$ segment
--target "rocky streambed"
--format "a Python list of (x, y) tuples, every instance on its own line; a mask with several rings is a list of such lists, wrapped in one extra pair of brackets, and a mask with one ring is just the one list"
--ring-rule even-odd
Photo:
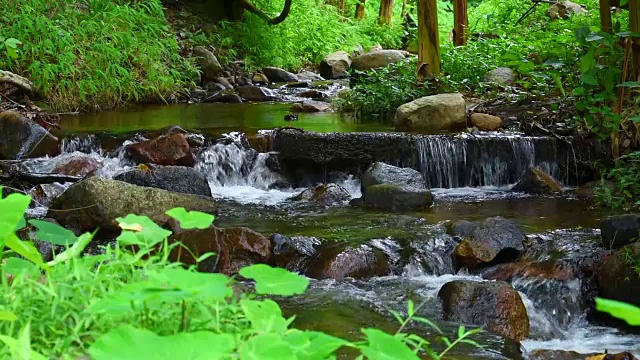
[[(181, 241), (197, 255), (214, 250), (218, 255), (200, 264), (200, 271), (219, 271), (232, 274), (244, 265), (260, 262), (284, 267), (314, 279), (307, 295), (282, 300), (286, 312), (297, 315), (298, 326), (320, 329), (347, 337), (356, 337), (361, 326), (377, 326), (390, 331), (396, 329), (390, 310), (403, 312), (409, 299), (420, 305), (418, 314), (434, 320), (453, 336), (459, 323), (488, 329), (478, 340), (488, 346), (482, 350), (462, 346), (455, 351), (458, 358), (584, 358), (584, 354), (629, 352), (640, 356), (640, 338), (616, 322), (593, 312), (593, 298), (597, 295), (636, 303), (640, 280), (625, 261), (627, 252), (640, 253), (640, 248), (630, 242), (640, 227), (638, 217), (606, 213), (594, 207), (588, 182), (594, 180), (592, 167), (597, 155), (590, 147), (550, 137), (529, 137), (514, 133), (483, 133), (455, 135), (424, 135), (382, 132), (315, 132), (302, 129), (277, 129), (259, 122), (230, 124), (199, 132), (196, 126), (152, 128), (89, 130), (57, 134), (55, 141), (35, 144), (26, 140), (12, 146), (15, 153), (32, 153), (38, 156), (3, 163), (3, 184), (30, 192), (35, 200), (28, 216), (53, 220), (76, 232), (102, 228), (90, 252), (111, 241), (118, 230), (112, 219), (131, 213), (147, 215), (164, 226), (174, 228), (162, 212), (177, 205), (218, 215), (214, 228), (196, 231), (176, 231), (170, 241)], [(219, 114), (209, 109), (199, 123), (216, 123)], [(174, 253), (172, 259), (192, 263), (195, 259)], [(431, 337), (429, 330), (416, 325), (411, 330)], [(43, 255), (51, 257), (51, 248), (39, 243)], [(368, 130), (355, 123), (349, 130)]]

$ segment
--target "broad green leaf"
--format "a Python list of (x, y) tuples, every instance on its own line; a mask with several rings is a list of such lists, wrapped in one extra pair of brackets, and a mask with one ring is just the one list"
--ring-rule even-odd
[(15, 234), (10, 233), (5, 241), (5, 245), (12, 250), (37, 265), (41, 265), (43, 262), (42, 256), (32, 243), (20, 240)]
[(24, 215), (31, 201), (30, 197), (26, 195), (17, 193), (12, 194), (2, 199), (1, 188), (0, 189), (0, 214), (0, 243), (4, 242), (11, 233), (12, 235), (24, 219)]
[(255, 280), (257, 293), (261, 294), (280, 295), (286, 296), (290, 295), (301, 294), (305, 292), (309, 284), (308, 279), (281, 268), (274, 268), (264, 264), (257, 264), (240, 269), (239, 274), (244, 277)]
[(171, 209), (165, 213), (179, 222), (182, 229), (205, 229), (210, 227), (216, 217), (207, 213), (195, 211), (187, 211), (183, 207)]
[(58, 225), (47, 221), (37, 220), (33, 220), (29, 220), (29, 223), (37, 228), (38, 228), (36, 235), (40, 241), (46, 241), (58, 245), (71, 245), (75, 243), (78, 239), (73, 232)]
[(283, 340), (281, 334), (265, 333), (252, 338), (241, 345), (239, 349), (240, 360), (298, 360), (292, 348)]
[(240, 304), (247, 318), (251, 323), (255, 332), (267, 332), (284, 333), (286, 330), (290, 322), (282, 316), (282, 311), (278, 304), (270, 299), (266, 299), (261, 301), (245, 299), (241, 299)]
[(595, 49), (590, 49), (587, 54), (586, 54), (580, 59), (579, 63), (580, 67), (580, 71), (581, 73), (585, 73), (595, 68), (596, 64), (595, 53)]
[(24, 327), (20, 331), (18, 338), (17, 346), (12, 349), (13, 359), (30, 359), (31, 352), (30, 331), (30, 321), (28, 321)]
[(590, 73), (585, 73), (581, 75), (580, 80), (583, 83), (588, 85), (595, 86), (599, 85), (598, 81), (594, 75)]
[(629, 81), (616, 85), (620, 87), (635, 88), (639, 88), (640, 86), (640, 82), (636, 81)]
[[(159, 226), (146, 216), (141, 216), (130, 214), (125, 217), (116, 219), (120, 227), (124, 230), (131, 230), (136, 237), (138, 241), (136, 244), (142, 247), (150, 248), (162, 241), (173, 233)], [(119, 236), (118, 241), (124, 241)], [(128, 236), (127, 240), (130, 240), (130, 235), (126, 235)]]
[(48, 266), (54, 266), (58, 264), (69, 260), (70, 259), (79, 257), (91, 241), (97, 232), (97, 230), (92, 233), (86, 233), (82, 234), (72, 246), (63, 252), (55, 256), (53, 260), (47, 263)]
[(294, 351), (298, 359), (319, 360), (324, 360), (339, 349), (341, 347), (350, 343), (342, 339), (325, 334), (321, 332), (292, 330), (284, 335), (284, 339)]
[(10, 274), (17, 275), (21, 273), (34, 273), (40, 270), (35, 264), (29, 261), (19, 258), (15, 257), (11, 257), (6, 259), (3, 268), (4, 272)]
[(26, 228), (26, 221), (24, 217), (20, 219), (20, 221), (15, 230), (16, 231), (17, 231), (24, 228), (25, 226)]
[(8, 311), (0, 311), (0, 321), (15, 321), (17, 320), (17, 316), (13, 313)]
[(614, 317), (621, 319), (625, 321), (632, 326), (640, 326), (640, 308), (633, 305), (618, 301), (600, 298), (596, 298), (596, 310), (608, 313)]
[(367, 336), (367, 345), (362, 348), (362, 352), (368, 359), (373, 360), (419, 360), (419, 357), (409, 348), (402, 342), (400, 338), (386, 333), (377, 329), (368, 328), (361, 331)]
[(195, 295), (200, 295), (215, 300), (223, 300), (232, 295), (232, 289), (229, 285), (229, 278), (223, 274), (211, 273), (201, 273), (179, 268), (168, 268), (157, 273), (151, 274), (152, 278), (164, 285), (166, 284), (168, 288), (176, 288)]
[(167, 336), (160, 336), (148, 330), (135, 328), (129, 325), (125, 325), (119, 328), (115, 329), (100, 337), (91, 346), (88, 351), (93, 360), (110, 360), (114, 359), (125, 360), (139, 360), (142, 353), (144, 358), (159, 360), (212, 360), (229, 358), (235, 347), (235, 338), (229, 334), (216, 334), (211, 332), (201, 331), (189, 333), (183, 333)]
[[(19, 347), (19, 341), (16, 339), (8, 336), (2, 335), (0, 335), (0, 341), (6, 344), (13, 352), (13, 349)], [(47, 358), (33, 350), (30, 350), (30, 355), (29, 359), (32, 360), (47, 360)]]
[(13, 38), (9, 38), (5, 40), (5, 45), (9, 47), (10, 48), (16, 49), (18, 45), (20, 45), (23, 43), (17, 39)]
[(86, 310), (90, 313), (101, 313), (120, 314), (132, 312), (144, 305), (148, 307), (159, 306), (164, 303), (171, 302), (175, 303), (187, 299), (193, 293), (179, 289), (162, 287), (162, 284), (154, 280), (134, 283), (129, 284), (110, 294), (105, 298), (98, 300)]

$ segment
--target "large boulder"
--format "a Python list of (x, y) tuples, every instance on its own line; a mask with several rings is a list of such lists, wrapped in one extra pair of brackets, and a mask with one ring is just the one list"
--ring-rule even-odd
[(310, 201), (325, 206), (344, 202), (350, 199), (351, 197), (350, 193), (344, 188), (335, 184), (323, 184), (307, 189), (291, 199), (295, 201)]
[(509, 68), (505, 67), (500, 67), (486, 73), (484, 78), (485, 82), (494, 83), (502, 85), (508, 85), (512, 84), (515, 79), (515, 75), (513, 70)]
[(619, 248), (637, 241), (640, 237), (640, 215), (634, 214), (629, 214), (625, 215), (613, 216), (605, 218), (602, 222), (601, 226), (602, 246), (609, 249)]
[(44, 128), (38, 124), (17, 112), (10, 111), (0, 112), (0, 160), (13, 160), (27, 158), (34, 158), (48, 155), (53, 156), (59, 154), (59, 139), (52, 135)]
[(365, 244), (357, 246), (352, 246), (342, 243), (325, 245), (318, 249), (316, 255), (310, 262), (306, 271), (306, 275), (312, 278), (319, 279), (324, 279), (329, 278), (339, 280), (343, 279), (347, 277), (359, 279), (365, 279), (377, 276), (389, 275), (391, 271), (389, 262), (387, 256), (380, 250)]
[(339, 51), (328, 55), (324, 58), (320, 64), (320, 74), (323, 78), (328, 79), (335, 79), (344, 78), (348, 77), (348, 71), (351, 66), (351, 59), (348, 53), (343, 51)]
[(562, 186), (558, 181), (538, 167), (529, 167), (523, 174), (520, 181), (512, 188), (512, 191), (517, 192), (522, 192), (530, 194), (550, 194), (563, 192)]
[(202, 73), (202, 79), (206, 81), (215, 81), (222, 73), (224, 69), (221, 65), (216, 57), (213, 53), (202, 46), (196, 46), (193, 50), (194, 57), (197, 57)]
[(74, 156), (69, 157), (56, 164), (56, 166), (52, 169), (52, 173), (68, 175), (69, 176), (78, 176), (82, 177), (85, 176), (93, 171), (98, 170), (102, 165), (93, 157), (89, 155), (83, 154), (82, 155)]
[(243, 99), (247, 101), (268, 101), (273, 100), (274, 97), (272, 96), (263, 88), (251, 85), (243, 85), (245, 86), (240, 86), (236, 88), (237, 94)]
[(103, 230), (120, 232), (116, 218), (132, 214), (150, 217), (160, 223), (165, 223), (169, 219), (165, 212), (171, 208), (182, 207), (190, 211), (199, 211), (213, 214), (217, 214), (218, 206), (212, 198), (177, 193), (155, 188), (137, 186), (120, 181), (103, 179), (98, 177), (90, 177), (69, 187), (63, 194), (52, 201), (47, 217), (54, 219), (64, 226), (80, 232), (93, 231), (99, 227)]
[(192, 194), (208, 197), (212, 196), (211, 190), (206, 176), (200, 172), (192, 168), (180, 166), (159, 166), (145, 169), (138, 168), (114, 176), (114, 180), (121, 181), (140, 186), (157, 188), (179, 193)]
[(458, 93), (450, 93), (448, 94), (441, 94), (423, 97), (402, 105), (397, 109), (394, 121), (396, 129), (402, 131), (418, 131), (426, 133), (437, 133), (445, 131), (457, 131), (466, 128), (467, 124), (466, 107), (464, 99), (462, 95)]
[(276, 67), (266, 67), (262, 69), (262, 70), (265, 75), (270, 81), (275, 83), (280, 82), (296, 82), (300, 81), (297, 75)]
[(250, 265), (260, 263), (271, 265), (275, 265), (272, 243), (264, 236), (248, 228), (216, 228), (212, 226), (208, 229), (182, 230), (176, 229), (169, 239), (170, 244), (178, 242), (183, 245), (173, 248), (169, 255), (170, 261), (178, 261), (186, 265), (195, 265), (198, 258), (207, 253), (215, 253), (216, 255), (207, 258), (198, 264), (198, 270), (202, 272), (218, 272), (230, 275), (237, 274), (241, 268)]
[(466, 267), (470, 269), (474, 269), (486, 264), (509, 262), (515, 260), (524, 249), (525, 236), (519, 226), (514, 222), (498, 216), (489, 218), (482, 222), (476, 224), (471, 232), (468, 236), (464, 236), (461, 241), (455, 249), (453, 255), (456, 262), (459, 267)]
[(290, 237), (279, 234), (273, 234), (269, 237), (273, 245), (276, 266), (295, 272), (302, 272), (306, 271), (308, 264), (316, 253), (316, 248), (321, 245), (323, 241), (319, 238), (303, 236), (296, 236)]
[(140, 163), (148, 163), (160, 165), (172, 165), (193, 166), (195, 163), (195, 159), (192, 153), (191, 148), (185, 135), (180, 133), (177, 133), (159, 137), (155, 139), (129, 145), (126, 148), (127, 153), (136, 161)]
[(473, 113), (470, 117), (471, 122), (474, 127), (481, 131), (495, 131), (501, 128), (503, 124), (503, 121), (500, 117), (493, 115), (481, 113)]
[(389, 65), (403, 60), (405, 56), (403, 52), (396, 50), (375, 50), (356, 57), (351, 64), (351, 68), (355, 70), (364, 71), (385, 67)]
[(617, 250), (611, 254), (603, 257), (597, 267), (596, 272), (598, 288), (598, 296), (605, 298), (624, 302), (640, 306), (640, 297), (636, 294), (640, 294), (640, 275), (636, 269), (636, 263), (632, 259), (636, 259), (640, 258), (640, 243), (636, 242)]
[(580, 277), (580, 272), (577, 266), (569, 262), (560, 260), (551, 259), (549, 260), (535, 262), (527, 261), (513, 263), (501, 264), (493, 268), (482, 276), (486, 279), (510, 282), (515, 279), (522, 279), (544, 281), (554, 280), (559, 281), (569, 281)]
[(302, 71), (296, 75), (300, 81), (324, 81), (325, 79), (321, 76), (313, 72), (309, 71)]
[(331, 104), (326, 102), (317, 101), (311, 100), (306, 100), (302, 102), (294, 104), (291, 108), (291, 112), (296, 113), (304, 113), (325, 112), (331, 110)]
[(529, 320), (525, 306), (518, 292), (506, 282), (492, 281), (481, 282), (461, 280), (447, 282), (440, 290), (438, 296), (442, 301), (444, 320), (471, 325), (484, 327), (488, 330), (509, 338), (520, 341), (526, 338), (529, 334), (530, 329)]
[(361, 186), (363, 194), (371, 186), (383, 184), (398, 185), (405, 185), (417, 188), (427, 188), (423, 177), (421, 173), (411, 168), (402, 168), (394, 166), (381, 162), (377, 162), (370, 165), (361, 177)]
[(384, 184), (369, 186), (359, 202), (365, 207), (386, 211), (420, 211), (428, 209), (433, 203), (433, 195), (428, 189), (415, 187), (406, 185)]

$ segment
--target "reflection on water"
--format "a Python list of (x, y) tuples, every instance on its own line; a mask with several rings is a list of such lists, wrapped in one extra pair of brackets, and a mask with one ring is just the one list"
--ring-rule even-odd
[(155, 130), (170, 126), (177, 125), (187, 129), (216, 133), (239, 131), (254, 133), (261, 129), (268, 129), (287, 126), (293, 126), (317, 132), (393, 131), (391, 126), (379, 124), (362, 124), (352, 119), (342, 117), (337, 113), (315, 113), (311, 114), (301, 113), (297, 122), (284, 122), (284, 115), (289, 113), (290, 104), (245, 103), (234, 104), (208, 103), (206, 104), (185, 104), (136, 107), (94, 114), (83, 114), (75, 116), (66, 117), (61, 120), (61, 127), (68, 133), (91, 133), (100, 132), (121, 133), (148, 130)]

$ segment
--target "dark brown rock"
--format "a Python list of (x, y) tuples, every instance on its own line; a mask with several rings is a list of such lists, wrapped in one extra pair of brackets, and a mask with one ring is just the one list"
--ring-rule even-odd
[(438, 294), (443, 306), (444, 320), (458, 322), (469, 325), (482, 326), (489, 330), (506, 337), (520, 341), (526, 338), (529, 334), (530, 329), (528, 316), (523, 302), (518, 292), (507, 283), (490, 281), (481, 282), (458, 280), (446, 283), (441, 289)]
[(56, 156), (59, 152), (59, 140), (40, 125), (17, 112), (11, 111), (0, 112), (0, 159), (11, 160), (27, 158), (33, 158), (45, 156)]
[(347, 190), (340, 186), (335, 184), (322, 184), (306, 190), (291, 199), (295, 201), (309, 201), (326, 206), (344, 202), (350, 199), (351, 196)]
[(484, 274), (484, 279), (496, 280), (509, 282), (513, 279), (518, 278), (523, 278), (535, 280), (550, 280), (567, 281), (579, 277), (578, 269), (566, 262), (559, 260), (548, 260), (537, 262), (521, 262), (498, 265), (489, 272)]
[(371, 277), (388, 275), (391, 271), (389, 261), (384, 253), (367, 245), (351, 246), (344, 244), (332, 244), (324, 246), (317, 250), (317, 254), (313, 260), (309, 263), (306, 275), (313, 278), (320, 279), (330, 278), (339, 280), (348, 277), (359, 279), (366, 279)]
[(59, 164), (51, 171), (54, 173), (67, 175), (72, 176), (85, 176), (89, 173), (93, 171), (98, 170), (101, 166), (99, 162), (93, 158), (89, 156), (80, 156), (76, 157), (70, 158)]
[(184, 134), (179, 133), (160, 137), (155, 139), (129, 145), (126, 149), (128, 154), (136, 161), (140, 163), (148, 163), (160, 165), (173, 165), (192, 166), (196, 163), (189, 144)]
[(607, 217), (602, 221), (601, 228), (602, 246), (608, 249), (612, 249), (619, 248), (637, 241), (640, 239), (640, 215), (636, 214), (625, 214), (627, 215), (622, 215)]
[(240, 86), (236, 88), (237, 94), (243, 99), (249, 101), (269, 101), (274, 98), (268, 94), (264, 89), (256, 86), (250, 85), (243, 85), (245, 86)]
[(512, 191), (517, 192), (523, 192), (531, 194), (543, 194), (562, 193), (562, 185), (555, 179), (538, 167), (529, 167), (523, 174), (519, 183), (512, 188)]
[(640, 243), (633, 243), (622, 248), (608, 255), (603, 256), (596, 270), (596, 279), (600, 297), (629, 303), (640, 307), (640, 297), (637, 296), (640, 294), (640, 275), (636, 269), (636, 262), (633, 260), (640, 258)]

